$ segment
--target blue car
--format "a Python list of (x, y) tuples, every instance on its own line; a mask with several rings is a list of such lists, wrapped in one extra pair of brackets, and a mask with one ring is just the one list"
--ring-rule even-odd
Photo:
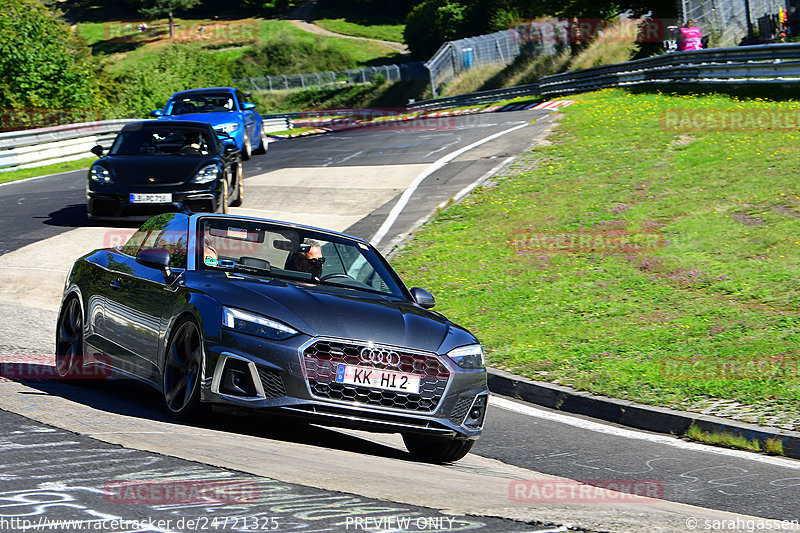
[(253, 103), (247, 102), (247, 95), (235, 88), (227, 87), (217, 87), (186, 90), (173, 94), (168, 100), (163, 110), (152, 111), (151, 115), (163, 120), (200, 121), (209, 123), (217, 133), (229, 136), (234, 140), (241, 153), (242, 159), (247, 160), (253, 154), (261, 154), (266, 153), (268, 143), (263, 129), (262, 120)]

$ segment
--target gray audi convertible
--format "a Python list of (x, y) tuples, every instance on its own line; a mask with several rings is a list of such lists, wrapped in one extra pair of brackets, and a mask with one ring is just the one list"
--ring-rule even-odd
[(164, 213), (147, 221), (122, 247), (94, 250), (76, 261), (67, 278), (56, 331), (56, 369), (63, 378), (107, 374), (139, 380), (161, 391), (167, 411), (177, 419), (198, 418), (211, 406), (253, 410), (302, 418), (313, 423), (401, 434), (410, 453), (423, 461), (452, 462), (466, 455), (482, 431), (488, 400), (487, 377), (482, 347), (474, 336), (432, 309), (435, 300), (425, 289), (407, 288), (388, 262), (366, 241), (343, 234), (301, 225), (233, 215)]

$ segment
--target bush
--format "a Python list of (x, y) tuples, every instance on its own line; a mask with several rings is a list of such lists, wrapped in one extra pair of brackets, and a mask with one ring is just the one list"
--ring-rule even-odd
[(159, 51), (152, 63), (140, 64), (113, 80), (120, 91), (114, 99), (114, 106), (122, 113), (131, 116), (147, 116), (150, 111), (161, 108), (165, 105), (167, 98), (175, 92), (192, 88), (222, 86), (230, 86), (232, 82), (231, 74), (225, 61), (192, 45), (172, 44)]
[(305, 39), (283, 32), (266, 41), (254, 50), (248, 53), (231, 67), (234, 77), (238, 78), (301, 73), (305, 73), (342, 70), (355, 67), (358, 63), (355, 59), (344, 51), (325, 44), (321, 38)]
[(93, 83), (94, 79), (90, 54), (86, 45), (56, 14), (36, 0), (5, 0), (0, 8), (0, 107), (7, 108), (35, 107), (64, 108), (88, 108), (96, 105)]

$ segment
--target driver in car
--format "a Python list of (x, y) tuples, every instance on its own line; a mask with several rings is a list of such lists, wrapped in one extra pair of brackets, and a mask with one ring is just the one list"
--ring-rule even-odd
[(314, 278), (318, 280), (322, 272), (325, 259), (322, 254), (320, 244), (316, 241), (307, 238), (300, 247), (299, 251), (295, 252), (293, 262), (296, 270), (302, 272), (310, 273)]

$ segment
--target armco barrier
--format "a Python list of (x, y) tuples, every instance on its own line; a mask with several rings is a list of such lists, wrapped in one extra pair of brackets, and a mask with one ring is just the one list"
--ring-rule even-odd
[[(92, 157), (90, 151), (93, 146), (98, 145), (108, 148), (119, 130), (126, 124), (136, 120), (130, 119), (116, 119), (86, 123), (72, 124), (38, 129), (0, 133), (0, 172), (17, 169), (32, 168)], [(271, 117), (263, 120), (263, 126), (266, 132), (280, 131), (291, 129), (291, 121), (283, 117)]]
[(622, 63), (543, 77), (539, 81), (540, 95), (545, 96), (575, 93), (611, 87), (620, 87), (641, 85), (694, 84), (746, 84), (781, 83), (792, 84), (800, 82), (800, 43), (783, 43), (777, 44), (713, 49), (668, 54)]

